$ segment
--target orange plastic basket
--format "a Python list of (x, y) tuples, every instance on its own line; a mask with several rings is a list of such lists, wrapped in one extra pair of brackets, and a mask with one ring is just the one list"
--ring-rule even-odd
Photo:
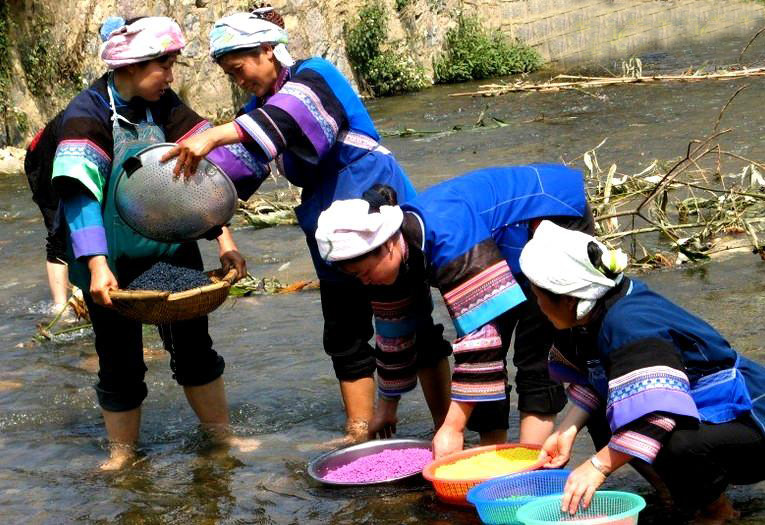
[(486, 480), (517, 472), (535, 470), (542, 467), (546, 460), (540, 459), (526, 467), (481, 478), (463, 479), (446, 479), (436, 475), (437, 470), (442, 466), (454, 464), (459, 461), (489, 452), (508, 449), (521, 448), (537, 453), (542, 448), (538, 445), (522, 444), (501, 444), (473, 448), (454, 453), (429, 463), (423, 470), (423, 477), (432, 483), (437, 496), (443, 502), (456, 505), (470, 506), (466, 499), (467, 492), (474, 486)]

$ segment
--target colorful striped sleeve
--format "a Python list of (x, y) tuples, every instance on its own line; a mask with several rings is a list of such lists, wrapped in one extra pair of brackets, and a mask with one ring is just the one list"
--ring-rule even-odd
[(97, 255), (108, 255), (108, 248), (100, 204), (96, 199), (85, 191), (65, 195), (61, 200), (65, 218), (69, 229), (73, 251), (75, 258)]
[(664, 443), (676, 426), (676, 422), (674, 418), (659, 412), (654, 412), (640, 418), (614, 433), (608, 445), (611, 448), (640, 459), (650, 463), (654, 461)]
[(467, 402), (480, 402), (493, 401), (505, 399), (506, 395), (507, 376), (505, 360), (501, 337), (494, 322), (489, 322), (480, 328), (456, 340), (452, 346), (455, 363), (452, 377), (451, 396), (454, 401)]
[(595, 411), (602, 405), (596, 393), (592, 388), (576, 384), (570, 384), (566, 391), (568, 399), (574, 404), (578, 406), (588, 413), (591, 413)]
[(57, 147), (53, 163), (52, 179), (54, 180), (60, 177), (69, 177), (77, 180), (91, 193), (98, 203), (102, 202), (104, 195), (104, 189), (111, 167), (111, 158), (99, 145), (89, 139), (69, 139), (60, 141)]
[(299, 72), (262, 106), (238, 117), (235, 121), (258, 147), (262, 156), (261, 161), (271, 161), (286, 149), (308, 162), (316, 165), (330, 150), (336, 141), (338, 132), (347, 126), (347, 117), (342, 105), (327, 81), (321, 74), (314, 70), (307, 68)]

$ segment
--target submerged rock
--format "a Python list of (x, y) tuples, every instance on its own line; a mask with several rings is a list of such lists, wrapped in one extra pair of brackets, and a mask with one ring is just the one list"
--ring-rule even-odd
[(4, 148), (0, 148), (0, 175), (9, 175), (22, 173), (24, 169), (24, 161), (26, 153), (24, 149), (9, 146)]

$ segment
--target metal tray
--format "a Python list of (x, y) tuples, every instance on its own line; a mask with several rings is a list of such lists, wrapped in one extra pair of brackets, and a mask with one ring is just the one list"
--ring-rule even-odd
[(409, 478), (420, 475), (422, 471), (416, 471), (410, 474), (387, 479), (364, 483), (328, 481), (322, 478), (331, 470), (340, 467), (360, 458), (386, 450), (392, 450), (415, 447), (431, 449), (432, 445), (431, 441), (418, 439), (383, 439), (370, 441), (325, 453), (311, 460), (308, 465), (308, 474), (315, 480), (326, 485), (341, 486), (360, 486), (384, 484)]

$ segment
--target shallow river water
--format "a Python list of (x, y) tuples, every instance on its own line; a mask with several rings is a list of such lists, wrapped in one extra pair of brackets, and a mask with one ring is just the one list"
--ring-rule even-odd
[[(92, 387), (97, 366), (91, 338), (85, 335), (66, 344), (30, 344), (48, 295), (43, 268), (43, 228), (22, 176), (0, 178), (0, 492), (0, 523), (243, 524), (480, 523), (474, 513), (441, 505), (423, 482), (373, 489), (333, 490), (314, 484), (305, 473), (306, 462), (323, 450), (321, 444), (339, 436), (344, 416), (331, 366), (321, 347), (321, 314), (318, 292), (231, 300), (211, 316), (211, 330), (216, 348), (227, 360), (225, 379), (236, 432), (258, 438), (263, 445), (252, 453), (211, 449), (196, 428), (195, 419), (169, 372), (168, 361), (153, 330), (146, 330), (149, 397), (145, 401), (141, 440), (142, 461), (122, 473), (104, 475), (96, 468), (105, 455), (104, 432)], [(455, 126), (471, 127), (483, 112), (508, 124), (502, 127), (385, 140), (420, 188), (480, 166), (574, 159), (608, 137), (599, 154), (602, 164), (616, 162), (622, 172), (636, 172), (655, 158), (670, 159), (683, 154), (689, 140), (712, 130), (720, 108), (740, 85), (750, 84), (725, 114), (722, 124), (736, 129), (723, 143), (735, 153), (765, 159), (765, 79), (746, 80), (604, 88), (590, 95), (579, 92), (510, 95), (496, 98), (449, 98), (450, 93), (476, 90), (478, 84), (434, 88), (418, 94), (374, 101), (368, 105), (380, 129), (450, 130)], [(745, 253), (691, 268), (656, 272), (641, 276), (652, 286), (717, 326), (744, 354), (764, 355), (765, 262)], [(313, 277), (298, 227), (277, 227), (269, 230), (240, 230), (236, 238), (254, 276), (275, 276), (285, 281)], [(748, 39), (748, 35), (709, 46), (696, 46), (643, 56), (645, 70), (677, 71), (692, 65), (732, 63)], [(429, 415), (419, 391), (405, 397), (400, 412), (399, 437), (430, 437)], [(739, 523), (765, 523), (765, 501), (761, 485), (731, 489), (730, 495), (743, 514)], [(637, 491), (653, 501), (647, 484), (627, 467), (607, 481), (610, 488)], [(587, 436), (580, 436), (574, 461), (579, 462), (593, 452)], [(663, 523), (662, 514), (649, 506), (640, 523)], [(204, 247), (209, 267), (216, 266), (212, 245)], [(444, 308), (438, 299), (438, 320), (448, 325)], [(517, 417), (511, 423), (511, 435), (517, 435)]]

